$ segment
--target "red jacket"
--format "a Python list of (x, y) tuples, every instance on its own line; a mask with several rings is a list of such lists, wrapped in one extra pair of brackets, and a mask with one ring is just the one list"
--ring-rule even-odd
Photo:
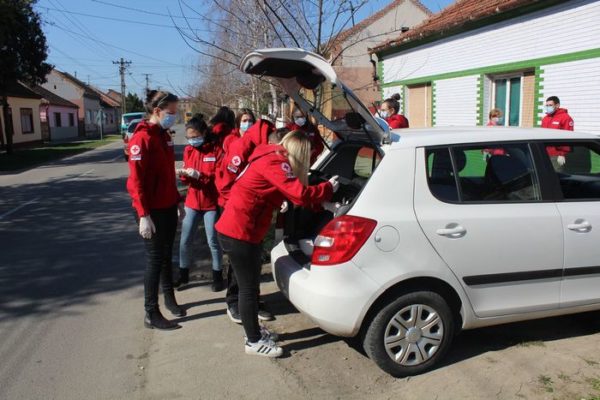
[[(574, 122), (568, 113), (568, 109), (559, 108), (552, 114), (547, 114), (542, 120), (541, 128), (565, 130), (574, 131)], [(563, 156), (570, 152), (571, 150), (569, 146), (548, 146), (547, 151), (549, 156)]]
[(238, 139), (242, 137), (238, 129), (233, 129), (230, 134), (229, 134), (225, 137), (223, 141), (222, 148), (225, 153), (227, 152), (230, 145)]
[(200, 172), (201, 175), (199, 179), (193, 179), (183, 175), (180, 180), (189, 185), (187, 195), (185, 202), (185, 206), (199, 211), (215, 210), (217, 206), (218, 196), (218, 192), (215, 185), (215, 177), (218, 164), (222, 155), (222, 151), (217, 143), (213, 142), (209, 142), (198, 148), (189, 145), (185, 147), (183, 158), (184, 163), (183, 168), (192, 168)]
[(248, 162), (249, 158), (256, 146), (268, 143), (268, 137), (275, 129), (274, 125), (268, 121), (264, 120), (259, 120), (247, 130), (243, 137), (230, 141), (228, 145), (227, 150), (218, 167), (216, 178), (216, 184), (219, 194), (219, 206), (225, 207), (232, 187), (239, 174), (244, 170)]
[(323, 140), (317, 127), (307, 122), (304, 126), (300, 127), (294, 123), (291, 123), (286, 126), (290, 131), (299, 130), (305, 132), (308, 136), (311, 142), (311, 157), (310, 161), (311, 165), (314, 163), (324, 150)]
[(129, 142), (129, 149), (130, 153), (129, 162), (130, 174), (127, 181), (127, 189), (132, 199), (132, 204), (139, 217), (150, 215), (150, 210), (168, 208), (176, 205), (182, 199), (177, 189), (174, 162), (174, 155), (173, 144), (171, 136), (157, 124), (152, 124), (145, 120), (138, 124), (134, 134)]
[(282, 202), (286, 199), (297, 205), (309, 207), (331, 200), (333, 193), (332, 186), (328, 181), (315, 186), (304, 186), (298, 178), (294, 176), (284, 148), (279, 145), (260, 145), (255, 150), (250, 158), (250, 164), (232, 188), (230, 199), (224, 212), (215, 227), (219, 233), (240, 240), (256, 244), (260, 243), (268, 231), (271, 223), (273, 211), (281, 206)]
[(386, 121), (389, 125), (391, 129), (408, 128), (409, 128), (409, 123), (407, 119), (407, 118), (400, 114), (395, 114), (385, 119), (387, 120)]

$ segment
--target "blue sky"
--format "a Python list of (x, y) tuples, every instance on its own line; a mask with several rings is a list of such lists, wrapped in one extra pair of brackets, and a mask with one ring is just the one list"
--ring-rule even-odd
[[(106, 90), (111, 89), (120, 91), (120, 80), (117, 66), (111, 62), (123, 58), (132, 62), (126, 77), (128, 90), (141, 94), (145, 85), (145, 74), (150, 74), (150, 86), (166, 88), (180, 94), (195, 83), (196, 78), (191, 66), (202, 61), (197, 54), (186, 45), (172, 25), (167, 9), (176, 14), (179, 10), (178, 2), (174, 0), (129, 0), (125, 2), (117, 0), (38, 0), (36, 7), (41, 14), (44, 21), (43, 29), (46, 34), (49, 47), (49, 61), (59, 69), (74, 74), (80, 79)], [(356, 22), (388, 4), (390, 0), (371, 0), (360, 12)], [(425, 5), (435, 12), (450, 4), (453, 0), (421, 0)], [(147, 11), (151, 13), (162, 13), (166, 16), (150, 14), (111, 6), (110, 3)], [(108, 20), (103, 18), (119, 19), (124, 21)], [(195, 4), (192, 0), (187, 4)]]

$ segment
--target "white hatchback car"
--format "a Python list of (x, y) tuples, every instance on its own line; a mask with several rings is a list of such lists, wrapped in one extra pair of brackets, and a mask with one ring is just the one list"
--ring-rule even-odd
[[(592, 135), (567, 131), (515, 128), (440, 128), (400, 130), (395, 134), (379, 123), (340, 81), (324, 58), (301, 50), (269, 49), (249, 53), (241, 64), (244, 72), (277, 78), (296, 103), (339, 137), (336, 144), (314, 164), (310, 179), (316, 183), (335, 175), (342, 176), (342, 185), (334, 200), (342, 204), (336, 214), (297, 208), (287, 212), (283, 240), (272, 251), (273, 274), (279, 287), (293, 304), (327, 332), (344, 337), (361, 336), (366, 353), (384, 370), (395, 376), (413, 375), (434, 367), (448, 349), (455, 334), (461, 330), (531, 319), (600, 309), (600, 140)], [(337, 121), (325, 118), (309, 99), (321, 97), (332, 102)]]

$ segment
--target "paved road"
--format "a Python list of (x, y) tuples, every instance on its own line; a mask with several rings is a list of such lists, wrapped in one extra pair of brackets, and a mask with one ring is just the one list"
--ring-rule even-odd
[[(180, 319), (184, 329), (168, 333), (143, 329), (142, 322), (142, 280), (144, 260), (125, 189), (126, 164), (122, 162), (119, 143), (16, 175), (0, 175), (0, 400), (9, 399), (271, 399), (374, 399), (589, 398), (600, 393), (600, 312), (517, 324), (463, 333), (442, 368), (416, 378), (395, 380), (379, 371), (353, 343), (325, 334), (286, 302), (265, 273), (264, 296), (279, 318), (269, 326), (281, 333), (288, 356), (278, 361), (244, 356), (241, 328), (231, 323), (224, 314), (223, 293), (213, 294), (201, 277), (205, 263), (193, 274), (196, 279), (187, 290), (176, 293), (188, 310), (188, 316)], [(177, 141), (183, 141), (180, 130)]]

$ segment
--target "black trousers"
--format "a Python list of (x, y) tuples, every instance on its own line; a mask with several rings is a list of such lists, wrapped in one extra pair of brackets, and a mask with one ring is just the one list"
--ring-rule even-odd
[(144, 307), (146, 312), (150, 312), (158, 309), (158, 300), (159, 284), (162, 283), (162, 287), (163, 293), (173, 292), (172, 267), (172, 255), (178, 220), (177, 209), (177, 205), (167, 209), (158, 209), (150, 211), (150, 216), (155, 226), (156, 230), (151, 239), (144, 239), (147, 260), (144, 281), (144, 286), (145, 298)]
[(233, 272), (238, 284), (239, 288), (238, 298), (239, 310), (246, 336), (250, 342), (256, 342), (261, 338), (260, 329), (258, 321), (258, 300), (260, 279), (262, 262), (262, 245), (239, 240), (220, 234), (218, 236), (223, 250), (228, 254)]

